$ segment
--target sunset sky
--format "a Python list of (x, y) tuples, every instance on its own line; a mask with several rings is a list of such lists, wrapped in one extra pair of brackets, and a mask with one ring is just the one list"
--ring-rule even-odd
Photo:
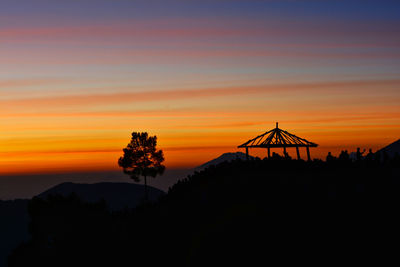
[[(159, 148), (164, 150), (167, 168), (194, 167), (227, 152), (241, 151), (236, 146), (270, 129), (278, 122), (281, 128), (320, 145), (311, 151), (313, 157), (324, 158), (329, 150), (338, 155), (341, 149), (354, 150), (358, 147), (376, 150), (400, 138), (400, 0), (331, 0), (242, 0), (148, 0), (144, 1), (112, 0), (34, 0), (2, 0), (0, 6), (0, 175), (12, 174), (66, 172), (93, 170), (118, 170), (117, 161), (128, 142), (132, 131), (147, 131), (151, 135), (157, 135)], [(266, 151), (250, 151), (256, 155), (265, 156)]]

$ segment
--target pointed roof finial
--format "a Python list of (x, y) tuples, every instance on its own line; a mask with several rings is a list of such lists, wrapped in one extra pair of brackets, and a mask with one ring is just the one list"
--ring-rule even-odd
[(278, 122), (276, 122), (276, 128), (278, 128)]

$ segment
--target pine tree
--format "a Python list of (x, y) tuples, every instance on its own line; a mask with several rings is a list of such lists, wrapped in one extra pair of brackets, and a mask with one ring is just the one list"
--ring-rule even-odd
[(128, 175), (136, 182), (140, 182), (140, 177), (143, 176), (144, 178), (145, 192), (145, 199), (147, 202), (148, 198), (147, 177), (155, 177), (159, 174), (162, 175), (165, 169), (165, 166), (161, 164), (164, 160), (163, 150), (156, 150), (157, 142), (157, 136), (148, 136), (148, 132), (133, 132), (131, 140), (127, 147), (123, 149), (124, 155), (119, 158), (118, 162), (119, 166), (123, 168), (123, 172)]

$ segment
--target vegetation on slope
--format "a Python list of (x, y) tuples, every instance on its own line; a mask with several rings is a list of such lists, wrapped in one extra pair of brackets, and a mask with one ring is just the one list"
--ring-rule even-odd
[(31, 263), (39, 266), (98, 265), (126, 266), (144, 263), (148, 265), (173, 264), (183, 266), (194, 266), (237, 263), (250, 264), (260, 263), (302, 263), (323, 265), (334, 262), (345, 263), (377, 260), (381, 262), (397, 250), (389, 242), (397, 239), (397, 231), (399, 223), (400, 185), (400, 166), (398, 158), (385, 162), (369, 158), (354, 162), (346, 158), (307, 162), (276, 157), (272, 159), (225, 162), (196, 173), (178, 182), (158, 202), (143, 204), (135, 209), (108, 213), (105, 203), (85, 203), (75, 196), (65, 197), (55, 196), (44, 199), (34, 198), (29, 205), (31, 219), (30, 230), (34, 238), (16, 249), (9, 259), (10, 266), (26, 266)]

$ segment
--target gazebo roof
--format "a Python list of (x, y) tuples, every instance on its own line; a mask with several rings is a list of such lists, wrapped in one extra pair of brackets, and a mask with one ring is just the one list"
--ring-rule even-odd
[(276, 123), (276, 128), (266, 132), (246, 142), (237, 148), (249, 148), (253, 147), (260, 148), (266, 148), (271, 147), (269, 148), (284, 147), (317, 147), (318, 145), (305, 139), (299, 137), (288, 132), (278, 128), (278, 123)]

